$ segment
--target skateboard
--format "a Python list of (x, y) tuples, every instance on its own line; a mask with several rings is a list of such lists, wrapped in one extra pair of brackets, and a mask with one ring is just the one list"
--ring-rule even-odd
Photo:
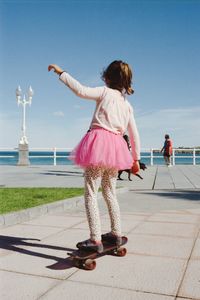
[(127, 251), (126, 247), (121, 247), (127, 243), (128, 239), (127, 237), (123, 236), (122, 239), (122, 243), (119, 247), (113, 244), (106, 241), (101, 241), (103, 242), (104, 250), (101, 254), (93, 250), (88, 250), (78, 249), (71, 253), (67, 253), (72, 259), (76, 267), (81, 268), (87, 270), (94, 270), (96, 266), (96, 262), (95, 259), (102, 256), (107, 255), (112, 255), (121, 257), (126, 255)]

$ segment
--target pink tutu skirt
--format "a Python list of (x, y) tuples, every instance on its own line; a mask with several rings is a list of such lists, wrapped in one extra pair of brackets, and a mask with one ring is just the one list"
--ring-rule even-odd
[(127, 144), (122, 135), (118, 135), (102, 128), (96, 128), (98, 129), (93, 129), (87, 133), (76, 147), (71, 153), (70, 158), (75, 164), (81, 166), (82, 168), (86, 168), (90, 166), (98, 166), (108, 168), (114, 168), (118, 170), (130, 169), (132, 167), (133, 161), (132, 157), (128, 148)]

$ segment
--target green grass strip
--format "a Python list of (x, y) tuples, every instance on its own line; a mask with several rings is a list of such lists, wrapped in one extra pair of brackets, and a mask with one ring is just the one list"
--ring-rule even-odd
[(65, 199), (70, 198), (77, 196), (83, 195), (85, 189), (81, 188), (0, 188), (0, 214), (4, 214), (10, 212), (16, 211), (33, 207)]

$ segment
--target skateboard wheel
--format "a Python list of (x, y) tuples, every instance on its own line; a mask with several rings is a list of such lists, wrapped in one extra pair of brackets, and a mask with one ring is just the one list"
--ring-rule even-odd
[(126, 255), (127, 251), (127, 250), (128, 249), (124, 248), (120, 247), (122, 248), (117, 249), (117, 256), (118, 256), (122, 257)]
[(87, 270), (91, 270), (95, 269), (96, 265), (96, 261), (91, 259), (87, 259), (84, 263), (84, 269)]

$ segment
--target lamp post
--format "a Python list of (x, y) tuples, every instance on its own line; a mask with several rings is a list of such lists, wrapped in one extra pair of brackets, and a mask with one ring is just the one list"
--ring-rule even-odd
[(19, 85), (18, 88), (16, 90), (16, 97), (18, 106), (21, 105), (22, 105), (23, 110), (22, 119), (22, 125), (21, 129), (22, 131), (22, 135), (19, 144), (19, 154), (18, 165), (23, 166), (28, 165), (30, 164), (29, 160), (28, 151), (28, 141), (26, 135), (26, 106), (27, 104), (30, 106), (32, 102), (33, 92), (31, 86), (29, 87), (27, 95), (28, 97), (26, 100), (25, 94), (22, 98), (22, 91)]

